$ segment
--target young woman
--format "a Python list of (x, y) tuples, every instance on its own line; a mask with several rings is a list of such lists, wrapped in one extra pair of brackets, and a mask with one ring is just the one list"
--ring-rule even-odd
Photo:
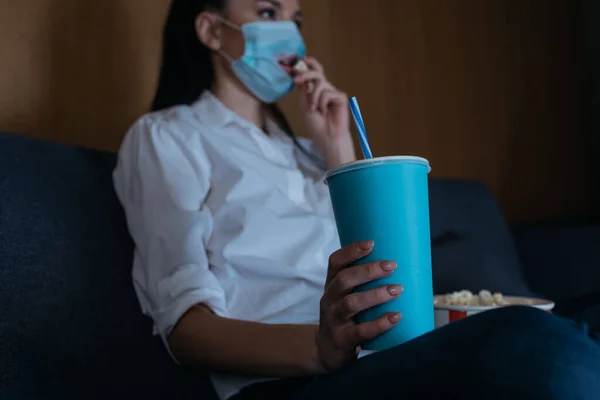
[[(352, 317), (360, 311), (402, 295), (402, 286), (390, 286), (359, 294), (351, 293), (355, 286), (391, 274), (397, 266), (388, 260), (350, 268), (352, 263), (368, 254), (377, 243), (362, 242), (340, 250), (327, 190), (322, 180), (323, 171), (354, 160), (346, 96), (329, 83), (318, 60), (305, 56), (299, 0), (174, 0), (166, 27), (162, 72), (153, 112), (139, 119), (125, 137), (114, 178), (136, 246), (133, 280), (144, 313), (153, 318), (156, 330), (178, 363), (213, 370), (213, 382), (221, 398), (327, 399), (332, 398), (462, 398), (593, 399), (600, 393), (600, 346), (580, 326), (529, 308), (510, 308), (484, 314), (436, 331), (402, 346), (356, 360), (362, 343), (403, 322), (400, 314), (390, 314), (370, 323), (355, 325)], [(313, 140), (308, 142), (296, 140), (274, 103), (288, 93), (297, 86), (305, 122)], [(297, 74), (292, 67), (302, 57), (310, 71)]]

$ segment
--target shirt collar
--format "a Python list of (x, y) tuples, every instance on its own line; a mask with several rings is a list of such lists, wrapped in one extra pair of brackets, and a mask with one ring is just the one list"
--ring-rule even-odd
[[(215, 96), (207, 89), (201, 96), (192, 106), (198, 118), (205, 124), (215, 128), (222, 128), (232, 123), (237, 124), (244, 128), (251, 130), (255, 130), (259, 129), (255, 125), (241, 117), (227, 107)], [(268, 134), (272, 137), (289, 144), (291, 140), (288, 136), (273, 119), (267, 118), (265, 125)]]
[[(207, 90), (200, 97), (192, 106), (196, 114), (200, 121), (209, 126), (217, 128), (221, 128), (233, 122), (239, 122), (243, 120), (240, 117), (228, 108), (215, 96), (211, 92)], [(245, 122), (249, 124), (249, 122), (244, 121)]]

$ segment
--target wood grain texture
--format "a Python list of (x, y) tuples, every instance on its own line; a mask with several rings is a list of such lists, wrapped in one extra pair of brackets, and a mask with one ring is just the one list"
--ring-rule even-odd
[[(592, 216), (597, 184), (592, 173), (591, 138), (584, 122), (579, 41), (573, 31), (574, 2), (558, 0), (323, 0), (305, 0), (306, 27), (305, 34), (310, 53), (323, 62), (333, 83), (351, 95), (358, 95), (375, 154), (419, 154), (431, 159), (434, 176), (484, 180), (499, 198), (502, 208), (512, 221), (521, 221)], [(0, 129), (95, 148), (116, 150), (127, 127), (148, 108), (155, 88), (161, 44), (161, 29), (170, 0), (107, 0), (90, 2), (78, 0), (0, 0)], [(298, 133), (305, 134), (297, 114), (297, 100), (292, 96), (282, 103)]]
[(0, 129), (44, 137), (59, 141), (106, 149), (116, 149), (127, 126), (148, 107), (155, 85), (161, 41), (161, 29), (169, 0), (117, 0), (95, 1), (61, 0), (25, 0), (21, 1), (1, 0), (0, 5), (0, 52), (2, 60), (0, 64)]

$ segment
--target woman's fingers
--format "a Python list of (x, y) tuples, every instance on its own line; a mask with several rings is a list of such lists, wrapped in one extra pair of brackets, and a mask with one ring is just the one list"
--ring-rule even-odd
[(374, 245), (374, 241), (361, 241), (343, 248), (335, 252), (330, 256), (329, 261), (326, 283), (326, 287), (330, 284), (334, 277), (338, 275), (343, 270), (356, 261), (365, 257), (372, 252)]
[(346, 350), (351, 350), (356, 348), (362, 344), (377, 337), (386, 332), (398, 324), (402, 317), (400, 313), (389, 313), (375, 320), (357, 325), (348, 325), (336, 331), (332, 336), (333, 343), (336, 348)]
[(329, 85), (323, 81), (318, 81), (316, 85), (310, 94), (308, 102), (309, 106), (310, 106), (310, 110), (314, 112), (318, 110), (320, 102), (320, 100), (325, 92), (331, 89)]
[(333, 301), (340, 300), (348, 294), (358, 286), (391, 275), (397, 267), (396, 263), (392, 261), (385, 261), (383, 262), (375, 262), (359, 265), (342, 270), (333, 278), (330, 284), (326, 289), (326, 295), (331, 296)]
[(319, 100), (324, 90), (331, 88), (331, 86), (325, 79), (321, 72), (314, 71), (308, 71), (310, 72), (300, 73), (294, 80), (295, 84), (301, 88), (304, 96), (306, 96), (306, 104), (311, 111), (316, 111), (319, 105)]
[(319, 73), (324, 74), (324, 69), (321, 63), (314, 58), (312, 57), (304, 57), (303, 60), (309, 68), (311, 70), (321, 72)]
[(296, 77), (294, 77), (294, 83), (299, 86), (301, 86), (309, 82), (314, 81), (323, 81), (325, 76), (321, 73), (316, 71), (308, 71), (310, 72), (306, 72), (298, 73)]
[(357, 325), (355, 328), (355, 337), (356, 343), (361, 344), (374, 339), (394, 327), (401, 320), (402, 316), (400, 313), (390, 313), (375, 320)]
[(346, 321), (349, 320), (362, 311), (366, 310), (378, 305), (386, 303), (400, 296), (403, 290), (402, 285), (389, 285), (362, 292), (352, 293), (343, 298), (337, 305), (336, 310), (337, 317), (342, 321)]
[(298, 72), (294, 78), (294, 82), (297, 86), (309, 88), (305, 91), (309, 96), (306, 102), (310, 110), (314, 112), (319, 111), (323, 113), (327, 111), (328, 106), (332, 103), (341, 104), (345, 102), (345, 95), (337, 90), (326, 80), (323, 68), (319, 62), (312, 58), (307, 57), (305, 61), (310, 70), (306, 72)]
[(327, 111), (329, 107), (345, 105), (346, 103), (347, 95), (338, 91), (333, 89), (329, 89), (322, 92), (321, 97), (318, 104), (318, 109), (323, 113)]
[(324, 75), (318, 72), (314, 71), (299, 73), (294, 79), (294, 83), (299, 87), (300, 87), (305, 96), (308, 95), (306, 102), (309, 106), (310, 109), (314, 109), (313, 103), (315, 96), (315, 92), (316, 88), (323, 87), (326, 83)]
[[(355, 358), (358, 346), (381, 335), (396, 325), (401, 320), (401, 313), (389, 313), (375, 320), (360, 324), (354, 322), (353, 317), (360, 312), (378, 305), (386, 303), (400, 296), (403, 290), (401, 285), (389, 285), (362, 292), (352, 293), (353, 289), (362, 284), (391, 275), (397, 267), (396, 263), (391, 261), (383, 262), (373, 262), (351, 267), (353, 263), (369, 255), (374, 247), (374, 241), (362, 241), (343, 248), (332, 254), (330, 258), (324, 295), (321, 299), (320, 307), (321, 313), (318, 340), (324, 360), (328, 360), (328, 364), (336, 366), (346, 363), (338, 360), (349, 360)], [(328, 97), (331, 95), (326, 93), (322, 97)]]

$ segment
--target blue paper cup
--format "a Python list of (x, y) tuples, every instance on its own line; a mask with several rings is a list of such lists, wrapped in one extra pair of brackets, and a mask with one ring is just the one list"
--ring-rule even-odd
[(376, 261), (396, 261), (399, 267), (391, 276), (368, 283), (359, 287), (356, 291), (363, 291), (391, 284), (401, 284), (405, 288), (400, 297), (387, 303), (362, 312), (357, 317), (358, 323), (374, 320), (390, 312), (400, 312), (403, 316), (399, 324), (386, 333), (362, 346), (366, 350), (383, 350), (402, 344), (434, 329), (434, 301), (432, 277), (428, 184), (429, 162), (421, 157), (398, 156), (363, 160), (341, 166), (327, 173), (327, 180), (341, 244), (344, 247), (359, 241), (373, 240), (375, 244), (372, 254), (356, 263), (361, 264)]

